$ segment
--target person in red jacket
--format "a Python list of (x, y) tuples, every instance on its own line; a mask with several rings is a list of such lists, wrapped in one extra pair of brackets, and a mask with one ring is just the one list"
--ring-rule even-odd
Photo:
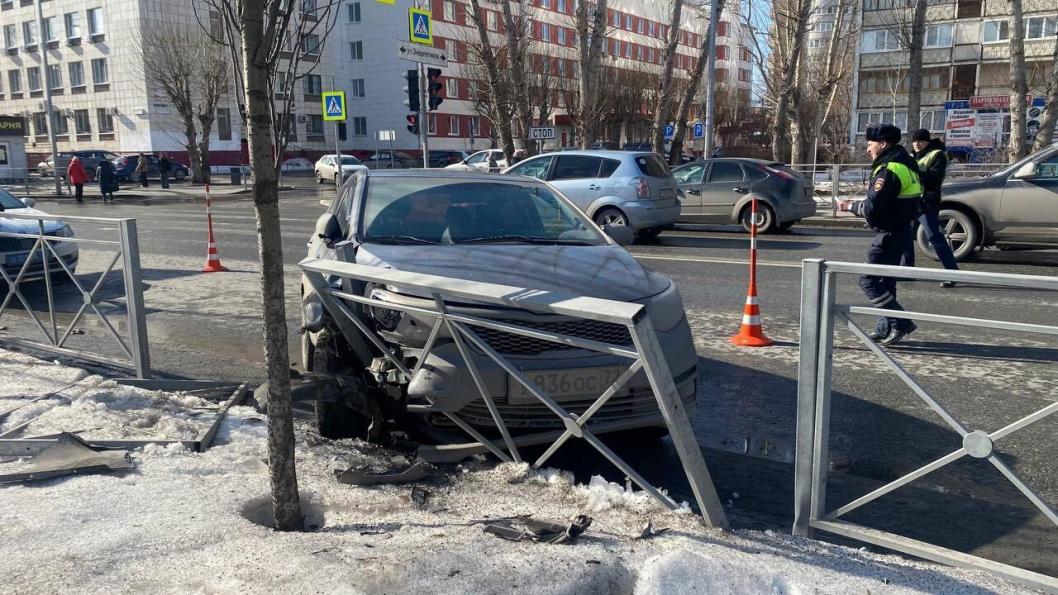
[(75, 187), (75, 196), (78, 203), (83, 203), (83, 189), (84, 185), (88, 180), (88, 176), (86, 171), (79, 158), (75, 156), (71, 160), (67, 170), (67, 179), (69, 183)]

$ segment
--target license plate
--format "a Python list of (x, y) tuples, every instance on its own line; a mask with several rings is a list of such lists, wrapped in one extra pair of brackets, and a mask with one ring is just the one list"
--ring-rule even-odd
[[(531, 382), (557, 402), (599, 397), (622, 374), (623, 369), (615, 367), (585, 368), (580, 369), (528, 371), (522, 372)], [(519, 382), (509, 376), (508, 402), (513, 405), (542, 403)]]
[(20, 253), (10, 254), (6, 255), (5, 262), (6, 266), (20, 266), (25, 263), (28, 258), (30, 253), (26, 252), (27, 253)]

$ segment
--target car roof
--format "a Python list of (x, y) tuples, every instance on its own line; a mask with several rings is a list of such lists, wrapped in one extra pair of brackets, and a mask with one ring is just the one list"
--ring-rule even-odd
[(544, 153), (537, 156), (552, 155), (561, 155), (565, 156), (572, 155), (578, 155), (611, 158), (621, 160), (646, 155), (657, 155), (650, 151), (597, 150), (588, 150), (576, 149), (578, 150), (555, 151)]
[(391, 170), (367, 170), (360, 173), (369, 179), (380, 178), (397, 178), (401, 177), (420, 178), (433, 178), (447, 180), (486, 181), (499, 182), (531, 182), (535, 184), (543, 184), (540, 180), (532, 176), (514, 175), (484, 172), (442, 169), (395, 169)]

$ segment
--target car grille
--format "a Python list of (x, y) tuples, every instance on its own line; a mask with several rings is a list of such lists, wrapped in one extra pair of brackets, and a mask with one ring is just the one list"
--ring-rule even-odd
[[(611, 421), (622, 421), (635, 418), (661, 416), (656, 401), (651, 390), (641, 390), (611, 398), (604, 407), (591, 417), (591, 423)], [(517, 405), (504, 404), (497, 398), (497, 409), (506, 425), (513, 428), (549, 428), (562, 426), (561, 421), (547, 406), (540, 403)], [(494, 426), (495, 424), (485, 404), (479, 399), (463, 407), (458, 414), (469, 424), (481, 427)], [(582, 415), (597, 398), (590, 398), (574, 401), (564, 401), (558, 404), (565, 410), (576, 415)]]
[[(531, 322), (512, 320), (498, 320), (501, 322), (526, 328), (591, 340), (626, 347), (632, 345), (632, 339), (626, 327), (614, 324), (587, 320), (572, 320), (552, 322)], [(471, 325), (471, 329), (499, 353), (509, 355), (535, 355), (546, 351), (579, 349), (578, 348), (557, 343)]]
[(34, 246), (37, 240), (36, 239), (24, 238), (0, 237), (0, 252), (18, 252), (31, 250)]

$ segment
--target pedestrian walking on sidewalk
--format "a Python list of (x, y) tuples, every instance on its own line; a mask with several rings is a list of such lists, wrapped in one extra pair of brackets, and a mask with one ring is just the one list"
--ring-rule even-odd
[(140, 183), (143, 188), (148, 188), (148, 184), (147, 175), (149, 167), (146, 155), (141, 152), (139, 154), (135, 172), (138, 175)]
[[(839, 201), (838, 206), (841, 211), (850, 211), (865, 218), (868, 225), (875, 233), (867, 253), (868, 264), (898, 265), (912, 243), (912, 221), (918, 217), (922, 191), (916, 162), (900, 143), (901, 129), (889, 124), (868, 126), (866, 133), (867, 152), (873, 159), (871, 176), (865, 200), (856, 204), (846, 201)], [(876, 308), (897, 311), (904, 311), (897, 299), (897, 283), (894, 277), (863, 275), (858, 282), (866, 296)], [(916, 325), (910, 320), (892, 317), (880, 317), (870, 338), (884, 345), (893, 345), (917, 329)]]
[(171, 170), (171, 164), (169, 159), (165, 153), (162, 153), (159, 158), (158, 165), (161, 181), (161, 186), (164, 190), (169, 188), (169, 174)]
[(104, 203), (112, 202), (114, 198), (114, 192), (118, 190), (115, 167), (111, 161), (103, 159), (99, 164), (97, 168), (97, 178)]
[[(918, 219), (918, 225), (923, 229), (939, 260), (946, 270), (959, 270), (951, 246), (939, 225), (939, 214), (942, 195), (942, 185), (945, 179), (948, 162), (945, 143), (938, 138), (931, 138), (930, 131), (920, 128), (912, 137), (912, 146), (915, 152), (914, 157), (919, 167), (920, 181), (923, 187), (922, 212)], [(902, 261), (905, 266), (915, 266), (915, 251), (913, 243)], [(949, 281), (942, 283), (942, 287), (953, 287), (956, 283)]]
[(79, 158), (80, 157), (74, 156), (71, 159), (66, 172), (68, 183), (74, 186), (75, 190), (75, 198), (78, 203), (83, 203), (83, 191), (84, 185), (88, 180), (88, 176), (86, 171)]

